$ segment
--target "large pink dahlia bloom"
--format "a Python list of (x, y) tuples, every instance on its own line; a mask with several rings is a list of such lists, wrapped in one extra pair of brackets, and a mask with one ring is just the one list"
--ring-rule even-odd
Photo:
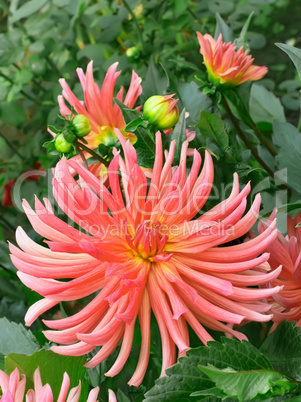
[[(282, 290), (277, 294), (273, 295), (274, 302), (273, 309), (273, 320), (276, 324), (273, 328), (283, 320), (296, 321), (298, 326), (301, 326), (301, 227), (296, 227), (296, 225), (301, 223), (301, 213), (294, 218), (287, 216), (287, 236), (283, 236), (278, 230), (278, 235), (274, 242), (269, 245), (268, 250), (270, 254), (269, 263), (272, 268), (276, 270), (279, 265), (282, 265), (282, 270), (279, 276), (270, 282), (270, 286), (283, 286)], [(276, 215), (276, 209), (269, 219), (267, 223), (260, 222), (259, 227), (259, 232), (263, 232), (266, 227)]]
[(198, 32), (197, 33), (200, 46), (200, 52), (203, 56), (205, 65), (207, 69), (209, 78), (212, 83), (216, 85), (225, 85), (236, 86), (248, 81), (253, 81), (261, 79), (267, 72), (267, 67), (263, 66), (261, 67), (252, 64), (254, 60), (242, 47), (237, 50), (235, 45), (230, 42), (226, 43), (222, 41), (222, 35), (220, 34), (217, 41), (208, 34), (203, 35)]
[[(24, 402), (24, 395), (27, 402), (53, 402), (53, 395), (52, 390), (49, 384), (43, 386), (40, 373), (39, 368), (36, 369), (33, 376), (34, 388), (28, 390), (25, 396), (26, 381), (26, 377), (23, 373), (21, 376), (17, 368), (8, 376), (4, 371), (0, 370), (0, 389), (2, 393), (0, 397), (0, 402)], [(70, 384), (70, 379), (67, 373), (65, 371), (57, 402), (78, 402), (80, 398), (81, 388), (81, 384), (73, 388), (69, 392)], [(97, 387), (91, 390), (86, 401), (89, 402), (98, 402), (97, 395), (98, 397), (99, 388)]]
[[(230, 197), (196, 219), (192, 220), (205, 204), (213, 184), (213, 162), (207, 151), (201, 172), (201, 156), (195, 149), (190, 173), (186, 167), (188, 141), (183, 142), (179, 167), (172, 167), (176, 144), (173, 140), (164, 160), (160, 133), (156, 133), (156, 156), (150, 182), (137, 162), (136, 150), (117, 129), (115, 131), (123, 147), (124, 160), (117, 151), (108, 169), (109, 189), (79, 163), (64, 158), (56, 165), (53, 182), (54, 196), (61, 209), (87, 233), (78, 230), (54, 216), (49, 200), (45, 199), (43, 204), (37, 199), (35, 213), (24, 200), (24, 209), (35, 230), (46, 239), (49, 249), (34, 243), (20, 227), (17, 231), (17, 241), (20, 249), (10, 244), (13, 264), (19, 269), (18, 276), (24, 284), (44, 297), (30, 308), (25, 318), (27, 326), (31, 324), (38, 316), (61, 301), (68, 301), (94, 295), (93, 299), (80, 311), (67, 318), (43, 321), (52, 329), (44, 332), (48, 339), (62, 345), (51, 347), (54, 352), (69, 355), (83, 355), (90, 352), (97, 346), (103, 346), (88, 363), (86, 367), (94, 367), (107, 358), (122, 340), (120, 352), (115, 363), (105, 375), (113, 376), (120, 372), (130, 353), (136, 320), (139, 319), (142, 340), (138, 365), (128, 384), (138, 386), (142, 381), (148, 365), (150, 349), (150, 317), (153, 310), (160, 330), (162, 342), (162, 372), (176, 361), (176, 346), (181, 356), (189, 347), (188, 323), (204, 344), (213, 339), (204, 327), (225, 332), (240, 339), (247, 337), (232, 328), (233, 324), (239, 324), (244, 320), (269, 321), (272, 316), (265, 314), (271, 306), (264, 299), (280, 291), (280, 287), (268, 288), (253, 288), (273, 280), (279, 273), (279, 269), (267, 274), (268, 253), (263, 253), (276, 236), (275, 221), (259, 236), (245, 243), (234, 245), (225, 244), (246, 234), (256, 221), (260, 206), (260, 195), (257, 195), (251, 208), (245, 215), (246, 198), (250, 190), (249, 184), (240, 191), (236, 173)], [(77, 183), (69, 171), (75, 171), (81, 179)]]
[[(101, 143), (110, 144), (113, 138), (116, 138), (113, 130), (116, 128), (123, 130), (126, 125), (119, 107), (113, 102), (114, 90), (117, 79), (121, 72), (116, 72), (118, 62), (111, 65), (108, 70), (101, 88), (95, 83), (93, 75), (93, 62), (91, 61), (87, 67), (86, 75), (81, 68), (76, 69), (84, 94), (84, 102), (77, 99), (66, 82), (63, 78), (59, 80), (63, 90), (62, 95), (58, 95), (58, 101), (60, 108), (60, 113), (64, 116), (70, 115), (71, 111), (65, 103), (64, 98), (74, 109), (78, 114), (84, 115), (89, 119), (91, 127), (91, 132), (85, 138), (90, 149), (96, 148)], [(141, 78), (133, 71), (129, 89), (124, 99), (124, 88), (120, 89), (116, 96), (117, 99), (121, 101), (130, 108), (133, 108), (138, 98), (142, 91), (141, 82)], [(126, 138), (133, 140), (136, 138), (134, 134), (123, 132)]]

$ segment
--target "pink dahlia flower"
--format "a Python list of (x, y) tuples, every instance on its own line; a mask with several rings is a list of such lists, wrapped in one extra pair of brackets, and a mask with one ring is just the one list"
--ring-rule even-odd
[[(270, 244), (267, 250), (270, 254), (269, 263), (272, 268), (276, 270), (279, 265), (282, 265), (282, 270), (279, 276), (270, 282), (270, 286), (283, 286), (282, 290), (277, 294), (273, 295), (274, 302), (273, 309), (274, 314), (273, 319), (275, 323), (273, 330), (282, 320), (297, 321), (297, 326), (301, 326), (301, 227), (296, 227), (301, 221), (301, 213), (294, 218), (287, 216), (287, 237), (283, 236), (278, 230), (278, 235), (274, 242)], [(275, 210), (269, 219), (267, 223), (260, 222), (258, 231), (262, 232), (275, 216), (277, 211)]]
[[(23, 402), (25, 393), (26, 381), (26, 377), (23, 373), (21, 376), (17, 368), (9, 376), (0, 369), (0, 390), (2, 391), (2, 395), (0, 398), (0, 402)], [(26, 394), (26, 402), (53, 402), (53, 395), (52, 390), (49, 384), (43, 386), (39, 369), (38, 367), (33, 374), (34, 389), (29, 389)], [(70, 381), (68, 374), (65, 371), (57, 402), (78, 402), (80, 398), (81, 388), (81, 384), (71, 389), (69, 393)], [(87, 402), (97, 402), (97, 399), (99, 388), (97, 387), (90, 391)]]
[[(256, 221), (260, 207), (260, 195), (257, 195), (251, 208), (245, 215), (246, 198), (251, 189), (249, 184), (240, 191), (236, 173), (230, 197), (196, 219), (192, 220), (204, 206), (212, 188), (214, 167), (210, 155), (207, 151), (201, 172), (201, 155), (194, 149), (193, 163), (189, 174), (186, 165), (188, 141), (183, 142), (179, 167), (172, 167), (176, 144), (173, 140), (164, 160), (160, 133), (156, 133), (156, 156), (150, 182), (137, 162), (136, 150), (118, 130), (114, 130), (123, 147), (124, 160), (117, 151), (108, 169), (109, 189), (79, 163), (63, 158), (56, 166), (53, 183), (54, 195), (59, 207), (86, 233), (69, 225), (54, 215), (49, 201), (45, 199), (43, 204), (36, 199), (36, 213), (24, 200), (24, 209), (35, 230), (46, 239), (49, 249), (36, 244), (18, 227), (16, 238), (20, 249), (10, 244), (12, 261), (19, 270), (18, 275), (22, 282), (44, 297), (28, 310), (25, 320), (28, 326), (41, 314), (62, 301), (69, 301), (90, 296), (90, 302), (80, 311), (69, 317), (56, 320), (43, 320), (52, 329), (44, 332), (47, 339), (62, 345), (51, 347), (54, 352), (66, 355), (83, 355), (93, 351), (96, 346), (103, 346), (85, 366), (94, 367), (107, 358), (122, 341), (121, 349), (116, 361), (106, 375), (113, 376), (120, 372), (130, 354), (136, 320), (139, 320), (141, 331), (141, 347), (138, 365), (128, 384), (137, 386), (141, 384), (147, 368), (150, 350), (150, 317), (153, 310), (160, 330), (162, 342), (162, 373), (176, 361), (176, 346), (181, 356), (189, 347), (188, 323), (204, 344), (213, 339), (204, 327), (225, 332), (240, 339), (247, 339), (244, 335), (225, 324), (240, 324), (243, 320), (269, 321), (272, 316), (265, 314), (271, 306), (264, 299), (280, 291), (280, 287), (258, 289), (253, 287), (269, 282), (279, 274), (279, 268), (269, 274), (265, 272), (269, 254), (263, 252), (276, 237), (275, 221), (259, 236), (245, 243), (233, 245), (227, 244), (247, 233)], [(79, 186), (69, 171), (74, 170), (81, 179)]]
[[(87, 67), (86, 75), (80, 67), (76, 70), (83, 89), (84, 95), (84, 102), (77, 99), (64, 79), (60, 79), (59, 81), (63, 89), (62, 95), (58, 96), (58, 101), (60, 108), (60, 113), (64, 116), (70, 115), (71, 111), (66, 105), (64, 99), (72, 106), (77, 113), (84, 115), (89, 119), (91, 127), (91, 132), (84, 138), (88, 143), (88, 147), (92, 149), (97, 147), (101, 143), (108, 145), (112, 143), (112, 139), (116, 139), (114, 132), (114, 128), (120, 129), (125, 137), (134, 141), (136, 138), (134, 134), (124, 132), (123, 130), (126, 125), (121, 112), (117, 104), (113, 104), (113, 98), (116, 81), (121, 72), (116, 72), (118, 61), (110, 66), (108, 70), (101, 88), (95, 83), (93, 75), (93, 62), (91, 61)], [(121, 101), (130, 108), (133, 108), (138, 98), (142, 91), (141, 83), (141, 79), (133, 70), (129, 90), (123, 100), (124, 90), (122, 87), (116, 96), (116, 98)]]
[(242, 47), (238, 50), (236, 50), (236, 46), (230, 42), (226, 43), (222, 41), (222, 35), (220, 34), (217, 41), (208, 34), (203, 35), (198, 32), (197, 33), (200, 46), (200, 52), (203, 56), (205, 65), (208, 72), (209, 79), (215, 86), (223, 85), (236, 86), (248, 81), (255, 81), (260, 79), (268, 72), (267, 67), (264, 66), (260, 67), (252, 64), (254, 60)]

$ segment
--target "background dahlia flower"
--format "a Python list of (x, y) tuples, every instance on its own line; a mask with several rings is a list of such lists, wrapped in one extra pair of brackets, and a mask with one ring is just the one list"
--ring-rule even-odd
[[(283, 236), (278, 230), (278, 236), (269, 246), (267, 250), (270, 254), (269, 263), (272, 268), (276, 270), (279, 265), (282, 265), (282, 270), (279, 276), (270, 281), (270, 286), (283, 286), (282, 290), (277, 294), (273, 295), (274, 302), (273, 311), (273, 320), (275, 323), (273, 330), (282, 320), (297, 321), (297, 326), (301, 326), (301, 227), (296, 227), (301, 221), (301, 213), (294, 218), (287, 216), (287, 236)], [(265, 228), (274, 218), (277, 211), (275, 210), (267, 222), (268, 223), (260, 222), (259, 227), (259, 232), (263, 232)]]
[[(193, 220), (205, 204), (213, 184), (213, 161), (207, 150), (202, 169), (199, 173), (202, 161), (200, 154), (194, 149), (193, 163), (189, 173), (186, 167), (188, 141), (182, 144), (179, 167), (172, 167), (176, 144), (173, 140), (164, 160), (160, 133), (156, 133), (156, 153), (151, 180), (147, 181), (145, 173), (137, 163), (136, 150), (119, 131), (115, 130), (123, 148), (124, 160), (116, 150), (108, 170), (109, 189), (79, 163), (73, 160), (61, 159), (55, 169), (53, 183), (54, 196), (61, 209), (86, 233), (69, 225), (54, 215), (49, 201), (44, 198), (44, 205), (36, 198), (35, 212), (25, 200), (24, 209), (35, 230), (44, 237), (49, 248), (43, 247), (32, 241), (20, 227), (15, 236), (20, 249), (10, 244), (12, 261), (18, 269), (18, 276), (25, 285), (44, 297), (31, 307), (25, 316), (26, 325), (30, 325), (40, 315), (62, 301), (69, 301), (93, 295), (92, 299), (82, 310), (67, 318), (43, 321), (51, 329), (43, 332), (48, 339), (61, 345), (51, 347), (54, 352), (66, 355), (83, 355), (93, 351), (96, 346), (103, 346), (85, 366), (95, 367), (110, 355), (122, 341), (118, 358), (106, 375), (114, 376), (120, 372), (129, 356), (132, 345), (135, 323), (138, 317), (141, 331), (141, 348), (137, 367), (128, 384), (136, 386), (141, 384), (147, 368), (150, 353), (151, 311), (153, 311), (159, 327), (162, 343), (162, 375), (176, 360), (176, 346), (181, 357), (189, 347), (188, 324), (204, 344), (213, 339), (204, 326), (217, 331), (223, 331), (239, 339), (246, 339), (245, 335), (233, 329), (232, 325), (248, 320), (263, 322), (270, 320), (272, 316), (266, 313), (271, 306), (264, 299), (280, 291), (280, 287), (266, 288), (253, 288), (265, 284), (278, 276), (280, 268), (267, 274), (268, 253), (263, 253), (277, 236), (274, 221), (256, 238), (241, 244), (232, 245), (226, 244), (246, 234), (257, 220), (260, 204), (260, 195), (256, 196), (250, 210), (244, 215), (250, 183), (240, 191), (238, 177), (235, 173), (232, 191), (229, 197), (212, 209)], [(80, 186), (71, 173), (75, 171), (80, 178)]]
[(203, 56), (205, 65), (207, 69), (209, 79), (215, 86), (223, 85), (236, 86), (248, 81), (255, 81), (260, 79), (268, 72), (267, 67), (263, 66), (261, 67), (252, 64), (254, 60), (243, 47), (237, 50), (236, 46), (230, 42), (226, 43), (222, 41), (222, 34), (220, 34), (217, 41), (209, 34), (202, 35), (201, 33), (197, 32), (197, 34), (200, 46), (200, 52)]
[[(0, 370), (0, 388), (2, 395), (0, 398), (0, 402), (23, 402), (25, 393), (26, 383), (26, 377), (23, 373), (21, 376), (17, 368), (8, 376), (4, 371)], [(38, 367), (33, 374), (34, 389), (29, 389), (26, 394), (26, 402), (53, 402), (53, 395), (52, 390), (49, 384), (43, 386), (39, 369)], [(70, 379), (67, 373), (65, 371), (57, 402), (78, 402), (80, 398), (81, 388), (81, 384), (71, 389), (69, 393), (68, 393), (70, 385)], [(97, 399), (99, 388), (97, 387), (91, 390), (86, 401), (89, 402), (97, 402)]]
[[(87, 65), (86, 75), (81, 68), (76, 69), (84, 94), (84, 102), (77, 99), (77, 98), (71, 90), (66, 82), (63, 78), (59, 80), (63, 90), (62, 95), (57, 96), (60, 109), (60, 113), (65, 117), (71, 114), (71, 110), (66, 105), (64, 99), (72, 106), (77, 113), (85, 116), (89, 119), (91, 127), (91, 132), (84, 139), (88, 142), (87, 146), (91, 149), (95, 148), (101, 143), (108, 145), (115, 142), (116, 137), (113, 130), (117, 128), (122, 131), (126, 125), (121, 112), (117, 104), (113, 104), (113, 98), (116, 81), (121, 72), (116, 72), (118, 62), (111, 65), (108, 70), (101, 88), (95, 83), (93, 75), (93, 62), (92, 61)], [(141, 82), (141, 78), (133, 71), (129, 89), (124, 99), (124, 90), (123, 86), (115, 97), (130, 108), (133, 108), (138, 98), (142, 91)], [(134, 134), (123, 132), (126, 137), (134, 141), (136, 137)]]

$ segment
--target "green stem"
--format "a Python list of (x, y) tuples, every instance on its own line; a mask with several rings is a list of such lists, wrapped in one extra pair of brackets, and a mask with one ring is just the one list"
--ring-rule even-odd
[[(20, 90), (20, 92), (22, 95), (36, 104), (41, 105), (41, 103), (35, 98), (28, 94), (22, 90)], [(12, 79), (2, 72), (0, 72), (0, 76), (7, 80), (9, 82), (13, 85), (14, 85), (14, 81)]]
[(142, 46), (143, 47), (144, 47), (144, 43), (142, 35), (142, 32), (139, 26), (138, 22), (134, 13), (129, 5), (126, 0), (122, 0), (125, 6), (132, 18), (137, 28), (138, 36), (139, 36), (139, 40)]
[(102, 157), (92, 150), (85, 145), (81, 143), (78, 143), (78, 147), (82, 148), (83, 150), (87, 152), (94, 157), (99, 161), (105, 166), (107, 167), (109, 166), (109, 162), (106, 160), (102, 158)]
[(77, 144), (76, 148), (81, 158), (84, 165), (87, 169), (88, 171), (89, 169), (89, 167), (86, 159), (83, 152)]
[(222, 102), (225, 109), (229, 117), (239, 136), (251, 152), (254, 157), (259, 163), (268, 173), (271, 177), (275, 177), (273, 172), (260, 156), (257, 151), (250, 142), (245, 135), (241, 129), (228, 104), (225, 98), (223, 98)]
[(262, 141), (272, 156), (275, 157), (277, 154), (277, 152), (264, 135), (260, 130), (256, 124), (253, 120), (250, 120), (250, 126), (256, 134), (258, 138)]
[(54, 62), (49, 58), (51, 57), (46, 56), (45, 59), (51, 68), (55, 71), (58, 76), (61, 76), (61, 74)]
[(11, 142), (0, 132), (0, 137), (2, 137), (5, 141), (7, 144), (11, 149), (20, 159), (25, 160), (25, 159), (19, 152)]

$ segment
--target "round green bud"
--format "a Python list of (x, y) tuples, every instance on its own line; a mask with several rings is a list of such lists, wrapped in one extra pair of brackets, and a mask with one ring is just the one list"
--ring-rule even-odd
[(161, 96), (156, 95), (148, 98), (143, 107), (143, 115), (146, 120), (151, 124), (157, 128), (161, 130), (166, 130), (174, 127), (177, 122), (179, 118), (179, 110), (177, 104), (176, 106), (177, 100), (173, 99), (173, 95)]
[(140, 53), (139, 49), (138, 48), (134, 46), (135, 47), (131, 47), (126, 50), (126, 52), (125, 52), (127, 57), (130, 58), (137, 59), (139, 57)]
[(79, 137), (84, 137), (90, 133), (91, 131), (91, 127), (89, 119), (84, 115), (78, 114), (80, 115), (77, 115), (72, 119), (71, 124), (74, 130), (74, 133)]
[(63, 153), (69, 153), (72, 149), (72, 144), (67, 141), (66, 140), (63, 134), (58, 134), (55, 138), (54, 144), (57, 151)]

